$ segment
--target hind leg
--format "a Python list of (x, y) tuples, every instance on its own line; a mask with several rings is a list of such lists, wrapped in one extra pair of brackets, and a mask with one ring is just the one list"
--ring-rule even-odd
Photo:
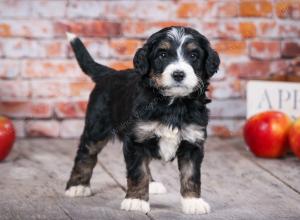
[(93, 193), (90, 188), (90, 180), (92, 175), (93, 169), (97, 162), (97, 155), (103, 148), (106, 144), (108, 140), (104, 140), (96, 142), (87, 141), (82, 138), (80, 142), (79, 149), (78, 149), (74, 164), (69, 181), (67, 183), (65, 195), (72, 197), (83, 196), (89, 196)]
[(165, 187), (162, 182), (155, 181), (151, 173), (151, 171), (148, 165), (147, 167), (150, 178), (149, 189), (149, 193), (152, 194), (163, 194), (167, 192), (166, 188)]

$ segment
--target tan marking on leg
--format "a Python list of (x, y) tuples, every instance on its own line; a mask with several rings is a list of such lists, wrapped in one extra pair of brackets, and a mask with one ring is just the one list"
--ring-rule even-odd
[(148, 172), (149, 168), (148, 167), (149, 161), (147, 160), (142, 164), (141, 169), (142, 175), (140, 179), (138, 181), (134, 181), (129, 178), (127, 180), (127, 191), (126, 198), (135, 198), (142, 199), (148, 201), (149, 199), (149, 187), (150, 177)]
[(199, 198), (200, 196), (200, 184), (195, 183), (192, 179), (193, 172), (194, 172), (193, 168), (193, 164), (189, 161), (181, 161), (180, 164), (180, 180), (181, 186), (180, 191), (182, 196), (185, 197), (195, 197)]
[(97, 162), (97, 155), (103, 148), (106, 144), (107, 140), (103, 141), (100, 141), (95, 144), (90, 144), (89, 146), (85, 146), (88, 150), (90, 152), (83, 155), (81, 155), (80, 159), (75, 159), (75, 163), (73, 168), (71, 174), (70, 178), (67, 184), (67, 189), (72, 186), (82, 185), (84, 186), (88, 186), (90, 185), (90, 181), (92, 174), (93, 169), (95, 166)]
[(94, 144), (90, 144), (86, 145), (86, 146), (89, 151), (89, 152), (91, 155), (100, 153), (104, 147), (105, 147), (108, 142), (108, 140), (101, 140), (103, 141), (98, 141), (98, 142)]

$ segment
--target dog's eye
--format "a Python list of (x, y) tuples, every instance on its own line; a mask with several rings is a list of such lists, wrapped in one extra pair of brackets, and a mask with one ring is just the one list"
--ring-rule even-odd
[(198, 58), (198, 54), (193, 52), (194, 53), (191, 53), (190, 57), (192, 61), (196, 61)]
[(160, 60), (161, 59), (165, 59), (168, 55), (167, 53), (163, 51), (164, 52), (160, 52), (159, 55)]

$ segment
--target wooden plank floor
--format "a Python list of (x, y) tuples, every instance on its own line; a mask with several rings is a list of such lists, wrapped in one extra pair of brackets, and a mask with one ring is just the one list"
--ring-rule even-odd
[(300, 219), (300, 160), (290, 156), (282, 160), (267, 160), (254, 158), (245, 148), (241, 139), (224, 140), (215, 138), (210, 138), (207, 143), (205, 157), (202, 170), (202, 196), (210, 203), (212, 210), (211, 214), (198, 216), (194, 215), (185, 215), (181, 213), (180, 205), (179, 182), (176, 161), (169, 163), (163, 163), (159, 161), (153, 161), (151, 167), (154, 178), (164, 183), (168, 191), (165, 195), (150, 195), (151, 212), (146, 215), (136, 212), (128, 212), (118, 209), (125, 194), (126, 184), (124, 163), (120, 143), (110, 143), (103, 151), (99, 157), (99, 161), (94, 173), (91, 184), (94, 196), (85, 198), (68, 198), (64, 196), (64, 188), (72, 166), (76, 150), (77, 140), (59, 140), (43, 139), (19, 140), (14, 147), (13, 151), (7, 160), (0, 164), (0, 219), (90, 219), (139, 219), (157, 220), (166, 219), (174, 220), (189, 219), (222, 219), (226, 220), (237, 219), (267, 219)]

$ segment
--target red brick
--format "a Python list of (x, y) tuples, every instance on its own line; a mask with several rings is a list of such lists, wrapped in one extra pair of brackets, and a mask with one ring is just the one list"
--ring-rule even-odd
[(94, 83), (90, 80), (88, 81), (72, 82), (71, 81), (69, 85), (70, 89), (70, 94), (72, 97), (75, 96), (86, 97), (87, 99), (90, 93), (94, 87)]
[[(76, 18), (96, 18), (116, 20), (130, 19), (159, 20), (165, 20), (170, 18), (174, 14), (175, 4), (170, 4), (170, 2), (164, 1), (97, 1), (93, 0), (93, 1), (78, 0), (76, 1), (72, 1), (68, 4), (67, 11), (67, 17)], [(85, 13), (88, 11), (90, 13)]]
[(169, 20), (175, 13), (176, 5), (167, 1), (105, 1), (101, 6), (105, 8), (105, 12), (101, 14), (101, 17), (117, 20), (128, 19), (134, 20), (141, 19), (150, 21), (155, 20)]
[(65, 32), (71, 32), (88, 37), (111, 37), (120, 36), (122, 33), (121, 23), (109, 21), (93, 20), (89, 20), (91, 21), (76, 21), (72, 22), (68, 21), (61, 21), (55, 22), (55, 29), (59, 35), (64, 36), (65, 36)]
[(52, 114), (52, 107), (50, 103), (45, 102), (25, 101), (3, 101), (1, 102), (0, 103), (0, 110), (1, 114), (11, 117), (22, 118), (26, 117), (41, 118), (46, 118), (51, 116)]
[(220, 21), (220, 19), (218, 22), (214, 21), (196, 23), (194, 27), (208, 38), (210, 39), (214, 38), (225, 39), (236, 39), (251, 38), (256, 37), (256, 27), (255, 23), (251, 22), (232, 22), (232, 20), (228, 19)]
[(128, 60), (130, 61), (111, 61), (109, 64), (109, 66), (115, 69), (120, 70), (133, 68), (133, 64), (132, 60)]
[(66, 57), (67, 53), (67, 45), (65, 39), (64, 41), (58, 40), (42, 40), (42, 41), (23, 39), (17, 38), (11, 39), (2, 39), (0, 42), (2, 46), (2, 50), (3, 56), (10, 58), (28, 58), (26, 57), (33, 58), (45, 57), (54, 58), (59, 58)]
[(82, 133), (84, 125), (84, 121), (83, 120), (71, 119), (70, 120), (66, 120), (62, 121), (60, 129), (60, 137), (67, 138), (78, 138)]
[(27, 1), (9, 0), (1, 0), (0, 3), (0, 13), (1, 17), (26, 17), (30, 16), (31, 10), (31, 6)]
[(281, 59), (283, 60), (275, 60), (271, 62), (270, 69), (270, 75), (285, 75), (287, 73), (288, 69), (290, 66), (290, 61), (286, 59)]
[(257, 35), (258, 37), (267, 38), (279, 38), (279, 27), (278, 23), (273, 20), (269, 21), (267, 21), (259, 22), (257, 26)]
[(272, 61), (274, 62), (266, 61), (251, 61), (239, 63), (234, 63), (230, 65), (229, 66), (227, 72), (231, 75), (233, 75), (241, 78), (254, 79), (264, 79), (268, 78), (271, 74), (282, 74), (282, 71), (286, 70), (288, 67), (288, 62), (280, 60), (276, 61)]
[(216, 136), (224, 138), (229, 138), (233, 136), (231, 131), (230, 131), (228, 127), (221, 122), (217, 121), (220, 123), (214, 122), (213, 124), (212, 120), (211, 120), (207, 130), (208, 130), (208, 134), (211, 136)]
[(86, 101), (77, 101), (76, 103), (78, 107), (78, 110), (79, 108), (81, 112), (84, 112), (84, 115), (86, 113), (88, 105), (88, 102)]
[(3, 37), (8, 37), (12, 35), (12, 33), (11, 28), (9, 24), (3, 23), (0, 22), (0, 36)]
[(234, 77), (228, 77), (227, 75), (227, 78), (223, 80), (217, 81), (213, 81), (210, 85), (208, 94), (210, 98), (217, 99), (221, 99), (240, 98), (245, 97), (245, 93), (246, 85), (245, 81), (238, 79)]
[(23, 39), (5, 39), (1, 41), (3, 49), (3, 53), (5, 57), (12, 58), (17, 58), (32, 57), (36, 57), (40, 56), (40, 48), (37, 41), (35, 39), (35, 41)]
[(129, 57), (133, 58), (134, 55), (136, 51), (142, 44), (142, 42), (138, 40), (130, 39), (112, 39), (110, 42), (111, 52), (112, 50), (111, 55), (117, 57)]
[(257, 59), (269, 60), (274, 59), (280, 58), (281, 54), (280, 47), (280, 42), (278, 41), (252, 41), (250, 45), (250, 56)]
[(238, 56), (247, 54), (247, 45), (245, 41), (237, 41), (225, 40), (221, 40), (213, 43), (214, 48), (215, 48), (218, 53), (226, 55)]
[(13, 124), (15, 129), (16, 135), (18, 138), (22, 138), (25, 137), (25, 124), (23, 120), (13, 120)]
[(19, 19), (17, 20), (0, 20), (0, 37), (26, 37), (30, 38), (34, 37), (49, 38), (57, 35), (55, 30), (54, 32), (54, 28), (52, 22), (48, 20), (30, 19)]
[(0, 96), (1, 100), (9, 100), (15, 98), (25, 98), (29, 96), (29, 86), (27, 81), (13, 80), (0, 80)]
[(215, 10), (212, 9), (215, 7), (216, 7), (216, 2), (212, 1), (199, 2), (195, 1), (190, 1), (192, 2), (183, 2), (180, 4), (179, 5), (177, 11), (177, 16), (180, 18), (187, 18), (202, 17), (200, 18), (209, 17), (214, 17), (217, 15), (213, 14), (212, 14)]
[(79, 77), (83, 74), (75, 60), (42, 60), (36, 59), (38, 60), (24, 60), (22, 63), (22, 76), (28, 78), (44, 78), (53, 77), (58, 78), (75, 77)]
[[(146, 19), (154, 19), (158, 17), (161, 18), (168, 18), (171, 13), (169, 9), (170, 9), (170, 4), (167, 2), (153, 2), (141, 1), (143, 2), (135, 1), (93, 1), (77, 0), (69, 3), (67, 9), (67, 17), (76, 18), (106, 18), (116, 20), (141, 18)], [(85, 13), (88, 11), (90, 13)]]
[(275, 7), (276, 15), (281, 18), (290, 18), (299, 19), (300, 17), (300, 4), (298, 0), (280, 0), (275, 3)]
[(59, 122), (54, 120), (31, 120), (26, 122), (25, 127), (26, 132), (27, 136), (32, 137), (58, 137), (59, 135), (59, 128), (60, 130)]
[(287, 58), (295, 57), (299, 57), (300, 55), (300, 41), (284, 41), (282, 44), (282, 53), (283, 57), (289, 57)]
[(171, 26), (190, 26), (189, 23), (180, 21), (165, 21), (157, 22), (137, 21), (132, 21), (130, 22), (124, 22), (122, 25), (123, 33), (125, 37), (148, 37), (155, 32), (163, 28)]
[(36, 118), (40, 117), (41, 118), (48, 117), (52, 115), (52, 105), (51, 105), (48, 103), (33, 103), (35, 102), (31, 103), (30, 113), (30, 117), (34, 117)]
[[(207, 31), (211, 32), (213, 33), (207, 36), (211, 36), (208, 38), (212, 38), (229, 39), (239, 39), (243, 38), (243, 33), (240, 29), (240, 24), (227, 21), (223, 22), (219, 22), (216, 26), (212, 23), (204, 26), (204, 32), (202, 33), (206, 34)], [(208, 29), (213, 28), (210, 30), (206, 30)], [(216, 28), (216, 30), (213, 29)]]
[[(139, 1), (117, 1), (119, 2), (113, 1), (108, 1), (110, 2), (106, 2), (106, 4), (102, 6), (106, 12), (101, 14), (101, 18), (103, 15), (103, 17), (113, 19), (121, 19), (119, 20), (126, 19), (136, 19), (137, 17)], [(149, 7), (145, 7), (145, 8), (150, 10), (150, 8)], [(144, 3), (145, 3), (145, 1), (141, 2)]]
[(31, 16), (37, 17), (48, 18), (53, 18), (64, 17), (66, 9), (67, 2), (65, 1), (33, 1), (28, 3), (29, 4), (31, 4)]
[(224, 17), (236, 17), (238, 15), (239, 7), (238, 9), (238, 4), (237, 2), (221, 1), (217, 1), (217, 9), (216, 16), (219, 17), (223, 18)]
[(300, 36), (300, 28), (299, 21), (293, 21), (285, 20), (279, 24), (279, 37), (284, 38), (299, 38)]
[[(228, 34), (227, 28), (232, 28), (231, 25), (232, 24), (222, 23), (224, 22), (217, 23), (219, 22), (211, 21), (207, 22), (203, 21), (204, 22), (196, 22), (194, 26), (194, 28), (204, 35), (208, 38), (220, 38), (224, 39), (231, 38), (232, 35), (230, 37)], [(233, 34), (232, 32), (230, 33)]]
[[(212, 100), (214, 101), (207, 105), (210, 110), (210, 117), (213, 118), (244, 118), (246, 115), (246, 100), (244, 99), (227, 99), (223, 100)], [(230, 105), (230, 109), (229, 107)]]
[(0, 60), (0, 78), (13, 78), (17, 77), (20, 73), (20, 62), (17, 60), (12, 60), (6, 59), (4, 60)]
[(118, 1), (113, 3), (115, 4), (110, 7), (110, 15), (115, 14), (115, 5), (120, 5), (124, 12), (130, 15), (132, 14), (138, 19), (157, 20), (168, 20), (174, 16), (176, 8), (174, 4), (170, 4), (170, 2), (166, 1), (141, 1), (133, 2), (133, 4), (137, 7), (133, 8), (134, 13), (128, 13), (128, 10), (124, 10), (124, 5), (128, 5), (128, 2), (124, 1), (121, 5)]
[(0, 39), (0, 59), (4, 57), (3, 44), (3, 43)]
[(210, 122), (208, 125), (208, 134), (213, 136), (224, 137), (224, 138), (240, 136), (242, 135), (243, 128), (245, 121), (244, 119), (225, 119), (223, 120), (219, 119), (212, 119), (214, 120), (210, 120)]
[(245, 17), (271, 17), (272, 15), (272, 4), (270, 1), (264, 0), (242, 0), (240, 3), (240, 9), (239, 7), (240, 12), (240, 16)]
[(31, 83), (31, 94), (33, 98), (41, 98), (66, 97), (70, 95), (69, 83), (65, 81), (45, 79), (46, 80), (32, 80)]
[(39, 41), (39, 45), (41, 49), (41, 52), (40, 57), (53, 58), (63, 58), (67, 57), (68, 50), (67, 49), (67, 45), (64, 39), (63, 41), (60, 40), (55, 40), (51, 39), (53, 40)]
[(258, 78), (263, 78), (268, 76), (270, 72), (270, 62), (268, 61), (248, 61), (250, 62), (237, 63), (233, 63), (233, 64), (229, 66), (228, 71), (229, 74), (243, 78), (253, 78), (251, 79)]
[(93, 0), (95, 1), (88, 0), (90, 1), (80, 0), (76, 0), (78, 1), (72, 1), (68, 3), (66, 12), (66, 16), (72, 18), (95, 18), (105, 14), (106, 12), (107, 14), (107, 7), (105, 7), (105, 3), (107, 3), (108, 2), (97, 1)]
[[(291, 63), (290, 69), (290, 73), (291, 75), (297, 77), (295, 78), (300, 79), (300, 57), (295, 58), (297, 59), (293, 59), (293, 61)], [(297, 81), (299, 81), (298, 79)]]
[(68, 101), (66, 102), (61, 102), (55, 103), (54, 110), (56, 114), (59, 118), (78, 118), (76, 117), (82, 118), (86, 115), (85, 114), (87, 106), (87, 101)]
[(248, 22), (241, 22), (239, 25), (239, 27), (240, 33), (243, 38), (252, 38), (256, 36), (256, 27), (254, 23)]

